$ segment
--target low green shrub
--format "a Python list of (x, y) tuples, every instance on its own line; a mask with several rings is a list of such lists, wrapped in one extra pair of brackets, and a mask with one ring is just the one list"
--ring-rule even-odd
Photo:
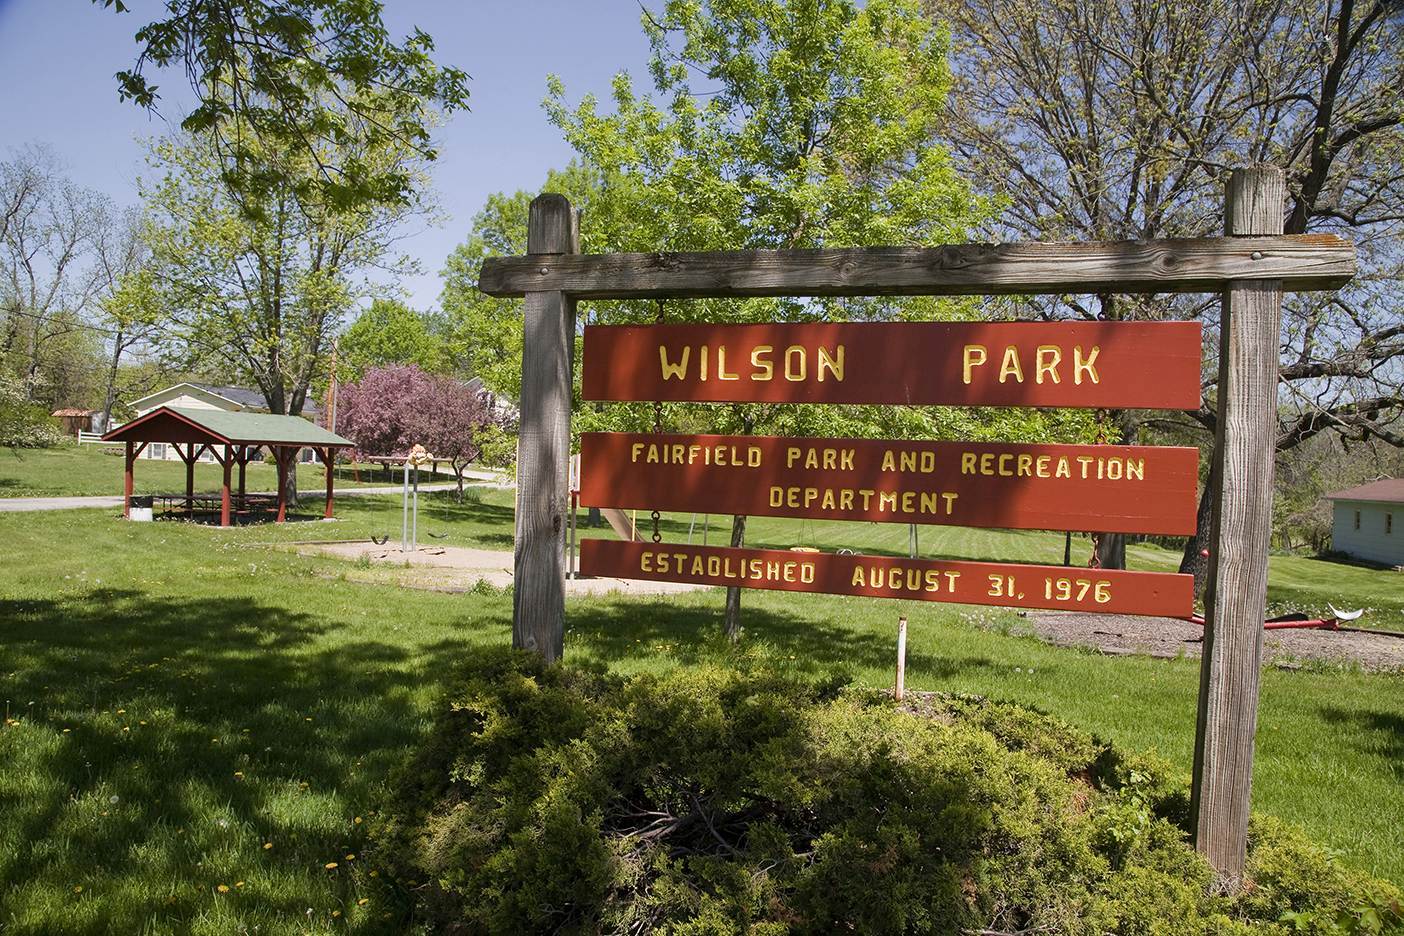
[(1237, 898), (1211, 895), (1211, 871), (1185, 841), (1183, 794), (1150, 759), (1126, 757), (1038, 711), (966, 697), (923, 695), (899, 709), (883, 694), (801, 682), (773, 674), (707, 668), (627, 679), (593, 668), (543, 665), (531, 656), (501, 652), (484, 654), (454, 691), (426, 745), (406, 767), (373, 833), (375, 859), (412, 905), (416, 923), (429, 932), (750, 934), (813, 933), (1368, 933), (1400, 930), (1400, 893), (1389, 885), (1343, 869), (1331, 857), (1275, 823), (1254, 827), (1250, 884)]

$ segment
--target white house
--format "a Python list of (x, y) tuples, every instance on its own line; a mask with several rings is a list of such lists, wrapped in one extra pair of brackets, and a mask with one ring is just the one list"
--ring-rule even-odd
[(1333, 505), (1332, 547), (1336, 551), (1358, 559), (1390, 566), (1404, 566), (1404, 530), (1399, 527), (1404, 521), (1404, 479), (1383, 479), (1325, 495)]
[[(230, 412), (269, 412), (266, 402), (261, 392), (239, 387), (182, 382), (133, 401), (134, 418), (138, 418), (162, 406), (190, 409), (209, 409)], [(147, 445), (142, 457), (151, 459), (179, 461), (180, 457), (172, 445), (154, 442)], [(316, 422), (321, 410), (309, 400), (304, 406), (302, 415)], [(299, 457), (299, 461), (309, 461), (313, 456), (311, 449), (304, 449)], [(214, 462), (212, 454), (207, 452), (201, 456), (201, 461)]]

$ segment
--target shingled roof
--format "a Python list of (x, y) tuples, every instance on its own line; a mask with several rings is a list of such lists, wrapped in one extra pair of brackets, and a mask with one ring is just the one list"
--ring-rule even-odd
[(1362, 501), (1388, 503), (1404, 503), (1404, 479), (1396, 478), (1386, 478), (1324, 495), (1326, 500)]
[[(270, 414), (161, 406), (104, 435), (103, 441), (188, 441), (235, 445), (258, 444), (321, 447), (352, 447), (354, 443), (301, 417)], [(190, 437), (191, 430), (199, 437)]]

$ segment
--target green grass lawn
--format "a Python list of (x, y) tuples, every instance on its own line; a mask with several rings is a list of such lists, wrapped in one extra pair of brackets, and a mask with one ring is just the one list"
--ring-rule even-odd
[[(119, 446), (85, 445), (67, 445), (52, 449), (16, 449), (0, 447), (0, 497), (121, 495), (123, 487), (123, 461)], [(138, 460), (134, 470), (134, 484), (137, 494), (184, 492), (185, 487), (185, 467), (182, 462), (144, 459)], [(381, 466), (359, 468), (359, 482), (348, 465), (337, 469), (337, 487), (399, 483), (398, 475), (388, 477)], [(276, 486), (276, 471), (271, 464), (251, 462), (245, 471), (248, 491), (273, 491)], [(195, 482), (197, 492), (218, 492), (222, 483), (222, 469), (217, 463), (196, 463)], [(319, 463), (298, 465), (299, 489), (322, 492), (325, 476), (323, 467)], [(452, 476), (441, 476), (437, 480), (452, 480)]]
[[(398, 532), (398, 498), (376, 497), (343, 501), (341, 521), (221, 530), (181, 523), (124, 524), (100, 510), (0, 515), (0, 694), (8, 711), (0, 739), (0, 931), (18, 933), (400, 932), (405, 920), (363, 850), (380, 790), (427, 726), (433, 704), (459, 664), (483, 646), (509, 641), (511, 597), (498, 591), (451, 595), (349, 582), (350, 564), (265, 548), (268, 543)], [(955, 606), (755, 592), (745, 594), (747, 636), (737, 651), (720, 638), (720, 590), (666, 600), (591, 599), (571, 601), (566, 654), (630, 671), (654, 671), (745, 655), (808, 675), (844, 668), (870, 686), (890, 683), (896, 615), (910, 617), (909, 686), (978, 693), (1033, 704), (1127, 748), (1157, 751), (1188, 780), (1198, 671), (1195, 661), (1108, 657), (1050, 646), (1022, 633), (1016, 614)], [(1299, 823), (1353, 865), (1404, 883), (1404, 677), (1318, 669), (1287, 671), (1264, 672), (1254, 807)], [(510, 492), (483, 490), (461, 508), (445, 497), (426, 498), (420, 529), (446, 534), (440, 542), (503, 547), (511, 522)], [(1374, 603), (1398, 602), (1398, 584), (1383, 573), (1339, 575), (1335, 566), (1273, 561), (1274, 588), (1326, 595), (1360, 587)], [(922, 553), (1000, 550), (1007, 557), (1046, 559), (1051, 537), (961, 531), (943, 539), (926, 530)], [(905, 528), (862, 529), (877, 538), (868, 548), (905, 552)], [(757, 521), (751, 542), (788, 535)], [(670, 518), (669, 538), (686, 536), (686, 519)], [(1137, 549), (1137, 561), (1153, 565), (1170, 557)]]

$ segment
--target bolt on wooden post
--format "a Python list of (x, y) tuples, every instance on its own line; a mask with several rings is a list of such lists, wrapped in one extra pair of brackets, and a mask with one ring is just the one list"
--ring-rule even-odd
[[(550, 662), (559, 660), (563, 652), (566, 530), (573, 351), (575, 334), (575, 300), (560, 290), (526, 291), (524, 299), (524, 341), (515, 522), (513, 647), (534, 651)], [(530, 206), (528, 233), (528, 259), (537, 264), (544, 277), (557, 257), (578, 252), (578, 216), (564, 195), (542, 194)]]
[[(1271, 529), (1282, 288), (1281, 281), (1229, 281), (1222, 298), (1216, 439), (1212, 479), (1215, 509), (1212, 525), (1192, 792), (1196, 847), (1215, 869), (1220, 889), (1235, 890), (1241, 885), (1245, 864)], [(1285, 191), (1283, 172), (1275, 167), (1265, 166), (1235, 170), (1227, 186), (1226, 234), (1234, 236), (1282, 234)]]

